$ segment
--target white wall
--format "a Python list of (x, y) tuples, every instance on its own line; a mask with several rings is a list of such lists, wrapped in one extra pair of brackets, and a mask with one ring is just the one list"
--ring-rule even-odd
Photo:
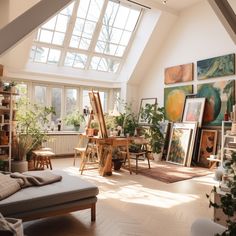
[[(146, 76), (137, 87), (139, 96), (137, 98), (139, 103), (141, 98), (150, 97), (157, 97), (159, 105), (163, 106), (164, 102), (164, 87), (168, 87), (164, 85), (164, 68), (177, 65), (193, 62), (194, 64), (194, 81), (186, 83), (179, 83), (171, 86), (177, 86), (189, 84), (194, 84), (195, 93), (197, 88), (196, 84), (206, 82), (211, 82), (217, 80), (235, 79), (236, 75), (214, 79), (210, 79), (203, 81), (197, 81), (196, 61), (208, 58), (236, 52), (236, 48), (233, 42), (220, 22), (207, 2), (206, 0), (190, 8), (186, 9), (180, 14), (175, 23), (169, 32), (165, 42), (162, 46), (161, 50), (157, 53), (155, 59), (153, 57), (153, 63), (146, 68)], [(152, 37), (159, 37), (156, 35)]]

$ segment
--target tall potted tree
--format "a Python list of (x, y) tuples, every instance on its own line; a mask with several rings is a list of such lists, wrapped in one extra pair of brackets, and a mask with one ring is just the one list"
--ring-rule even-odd
[(13, 157), (14, 161), (12, 163), (12, 171), (22, 172), (27, 170), (28, 163), (27, 158), (32, 150), (37, 148), (42, 145), (43, 142), (46, 141), (47, 135), (46, 136), (47, 131), (44, 126), (49, 122), (49, 118), (51, 114), (55, 114), (55, 111), (53, 107), (48, 107), (41, 105), (31, 103), (28, 98), (21, 98), (17, 103), (17, 109), (16, 118), (17, 122), (16, 131), (16, 135), (14, 135), (13, 144)]
[(164, 108), (162, 107), (158, 107), (157, 105), (153, 104), (146, 104), (145, 108), (144, 108), (140, 111), (141, 113), (141, 118), (145, 120), (146, 120), (149, 125), (149, 127), (145, 129), (145, 136), (149, 141), (150, 146), (152, 151), (154, 155), (155, 156), (161, 153), (164, 143), (164, 138), (163, 133), (161, 127), (161, 122), (163, 122), (164, 118)]

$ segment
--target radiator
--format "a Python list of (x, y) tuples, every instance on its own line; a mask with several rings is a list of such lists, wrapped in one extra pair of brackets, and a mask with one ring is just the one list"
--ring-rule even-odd
[(44, 144), (45, 147), (47, 147), (51, 148), (53, 152), (57, 155), (69, 155), (74, 154), (74, 148), (77, 146), (78, 142), (78, 134), (48, 134), (48, 139)]

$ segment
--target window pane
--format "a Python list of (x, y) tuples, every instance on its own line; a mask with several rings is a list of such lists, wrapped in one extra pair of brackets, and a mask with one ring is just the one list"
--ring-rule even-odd
[(106, 25), (113, 25), (114, 19), (115, 21), (115, 16), (116, 16), (119, 5), (120, 4), (110, 1), (109, 1), (105, 14), (103, 20), (103, 24)]
[(82, 34), (85, 21), (83, 19), (77, 18), (76, 21), (75, 26), (73, 31), (73, 35), (80, 36), (82, 35), (80, 34)]
[(60, 54), (61, 54), (60, 50), (52, 49), (51, 48), (49, 54), (48, 59), (48, 63), (51, 64), (57, 64), (60, 58)]
[(44, 47), (36, 47), (35, 58), (34, 60), (37, 62), (41, 62), (46, 63), (49, 49)]
[(30, 54), (30, 60), (33, 61), (35, 56), (36, 48), (36, 46), (32, 46)]
[(90, 68), (96, 70), (98, 67), (98, 65), (101, 59), (100, 57), (93, 57), (91, 61), (91, 63)]
[(123, 46), (119, 46), (117, 49), (117, 50), (115, 54), (117, 56), (122, 57), (124, 53), (125, 49), (125, 47)]
[(54, 30), (55, 26), (56, 20), (57, 17), (55, 15), (54, 17), (44, 24), (43, 23), (42, 28), (49, 29), (50, 30)]
[(59, 14), (57, 20), (56, 26), (56, 30), (62, 32), (66, 32), (68, 20), (69, 19), (68, 16), (62, 15)]
[(111, 55), (114, 55), (116, 51), (117, 47), (117, 45), (113, 44), (107, 43), (106, 48), (104, 53)]
[(94, 22), (86, 21), (84, 27), (84, 31), (82, 35), (84, 37), (91, 39), (96, 25)]
[(39, 41), (47, 43), (51, 43), (52, 39), (53, 33), (52, 31), (44, 30), (42, 28), (40, 35)]
[(66, 89), (66, 106), (65, 111), (66, 115), (70, 113), (71, 113), (77, 109), (76, 105), (77, 101), (77, 90), (75, 89)]
[(91, 0), (90, 3), (90, 7), (89, 9), (87, 18), (90, 20), (97, 21), (100, 15), (101, 9), (103, 5), (103, 2), (105, 1), (101, 0)]
[(90, 109), (91, 112), (91, 107), (89, 95), (89, 90), (83, 90), (83, 98), (82, 105), (83, 109), (87, 107), (86, 106)]
[(42, 86), (35, 86), (35, 102), (39, 104), (44, 104), (45, 106), (46, 102), (46, 87)]
[(80, 0), (79, 7), (77, 12), (77, 16), (78, 16), (85, 19), (86, 17), (86, 16), (88, 9), (90, 1), (88, 0)]
[(95, 51), (98, 52), (103, 53), (105, 49), (106, 45), (107, 44), (101, 41), (98, 41), (96, 45)]
[(84, 68), (86, 64), (87, 58), (87, 56), (82, 54), (77, 54), (75, 58), (74, 65), (74, 67), (79, 68)]
[(52, 43), (58, 45), (62, 45), (63, 43), (65, 34), (63, 33), (55, 32), (54, 34)]
[(113, 26), (118, 28), (123, 29), (125, 26), (129, 13), (129, 8), (125, 7), (120, 5), (118, 12), (118, 15), (117, 13), (116, 18)]
[(56, 112), (56, 114), (54, 115), (52, 115), (52, 121), (57, 122), (59, 118), (60, 120), (61, 118), (61, 103), (62, 93), (62, 89), (60, 88), (52, 88), (52, 108), (53, 106)]
[(64, 66), (71, 66), (72, 68), (74, 61), (75, 57), (74, 53), (69, 53), (69, 51), (66, 55), (65, 62), (64, 61)]
[(121, 46), (122, 45), (127, 46), (131, 36), (131, 32), (125, 31), (124, 31), (120, 41)]
[(80, 37), (74, 36), (72, 36), (70, 43), (70, 47), (77, 48), (78, 48), (79, 43), (80, 39)]
[(126, 30), (133, 31), (139, 17), (140, 13), (140, 11), (132, 9), (131, 9), (129, 17), (127, 21), (127, 23), (125, 27)]
[(100, 98), (103, 111), (105, 114), (107, 111), (107, 98), (108, 96), (107, 92), (105, 92), (99, 91), (99, 94)]
[(83, 38), (82, 37), (80, 43), (79, 48), (81, 49), (88, 50), (90, 45), (91, 40)]
[(23, 83), (17, 83), (16, 87), (19, 95), (17, 97), (16, 95), (16, 100), (20, 99), (22, 97), (26, 97), (27, 95), (28, 88), (27, 84)]

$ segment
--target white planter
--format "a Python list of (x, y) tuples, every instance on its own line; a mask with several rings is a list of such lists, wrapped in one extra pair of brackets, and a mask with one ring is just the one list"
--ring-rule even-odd
[(28, 171), (28, 162), (26, 161), (12, 161), (11, 164), (11, 172), (20, 172), (20, 173)]
[(155, 162), (160, 162), (162, 159), (162, 153), (153, 153), (153, 157)]

